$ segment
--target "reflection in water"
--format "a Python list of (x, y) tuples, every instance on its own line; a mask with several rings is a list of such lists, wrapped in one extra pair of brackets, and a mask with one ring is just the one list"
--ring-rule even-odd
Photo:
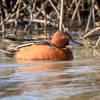
[(25, 72), (46, 72), (50, 71), (48, 72), (52, 71), (50, 72), (57, 71), (55, 72), (60, 71), (61, 71), (65, 69), (70, 68), (72, 65), (69, 63), (64, 63), (67, 61), (51, 61), (47, 62), (43, 60), (22, 60), (18, 59), (20, 60), (17, 59), (17, 62), (20, 63), (31, 63), (31, 65), (22, 67), (23, 68), (18, 71)]
[[(65, 78), (68, 79), (72, 76), (64, 74), (64, 75), (60, 74), (62, 72), (65, 70), (66, 70), (72, 66), (72, 65), (64, 63), (65, 62), (59, 62), (61, 63), (57, 62), (56, 63), (54, 62), (49, 63), (51, 62), (49, 62), (44, 64), (40, 62), (44, 62), (43, 61), (39, 61), (39, 63), (41, 63), (40, 65), (36, 65), (38, 63), (33, 64), (35, 65), (29, 66), (25, 66), (20, 68), (21, 69), (16, 70), (17, 73), (25, 73), (23, 74), (27, 73), (31, 73), (34, 75), (30, 77), (30, 80), (28, 77), (28, 80), (26, 76), (26, 79), (24, 81), (25, 83), (28, 82), (28, 84), (31, 84), (31, 86), (35, 86), (36, 84), (36, 87), (32, 87), (31, 89), (33, 90), (34, 89), (39, 90), (46, 89), (50, 88), (55, 85), (62, 85), (67, 84), (71, 81), (69, 80), (64, 80)], [(58, 81), (61, 80), (63, 81)], [(36, 60), (35, 62), (37, 62)], [(59, 75), (58, 73), (59, 72)]]
[[(6, 66), (4, 70), (2, 67), (0, 71), (0, 99), (1, 97), (11, 96), (11, 95), (18, 95), (21, 94), (22, 91), (19, 89), (23, 87), (19, 87), (19, 85), (17, 85), (22, 83), (21, 81), (18, 81), (13, 79), (13, 76), (12, 76), (14, 72), (14, 69), (11, 70), (10, 68), (9, 69), (8, 68), (6, 69)], [(9, 70), (10, 69), (10, 70)]]
[[(0, 62), (0, 100), (5, 100), (3, 99), (10, 100), (15, 100), (13, 99), (20, 100), (99, 100), (100, 98), (100, 58), (97, 56), (95, 56), (91, 53), (93, 53), (91, 49), (90, 52), (86, 48), (85, 50), (80, 49), (78, 53), (76, 48), (76, 52), (74, 49), (73, 51), (75, 57), (73, 61), (33, 61), (27, 61), (17, 60), (16, 62), (12, 59), (14, 58), (5, 58), (8, 60), (5, 60), (6, 64), (2, 62), (1, 64)], [(11, 63), (9, 62), (10, 63), (7, 62), (11, 60)], [(85, 55), (84, 53), (85, 51)]]
[(98, 50), (99, 49), (94, 49), (93, 52), (94, 56), (99, 56), (100, 58), (100, 49)]
[[(27, 66), (21, 66), (17, 68), (11, 70), (11, 68), (9, 73), (5, 73), (10, 70), (9, 69), (5, 71), (0, 71), (1, 74), (2, 72), (2, 76), (6, 76), (4, 78), (0, 77), (1, 79), (0, 84), (1, 82), (0, 87), (0, 97), (4, 97), (12, 95), (20, 95), (24, 92), (33, 92), (33, 90), (38, 91), (46, 89), (52, 88), (52, 86), (62, 85), (67, 84), (71, 82), (70, 80), (65, 80), (63, 79), (68, 79), (72, 76), (68, 75), (65, 74), (63, 75), (61, 74), (60, 76), (60, 72), (62, 72), (68, 68), (69, 68), (73, 65), (69, 64), (64, 63), (66, 62), (47, 62), (43, 63), (43, 61), (39, 61), (38, 64), (36, 60), (35, 63), (28, 63), (24, 65), (29, 65)], [(21, 63), (23, 63), (22, 60)], [(57, 73), (58, 71), (59, 73), (59, 74)], [(61, 80), (63, 81), (58, 81)], [(30, 62), (29, 60), (28, 62)]]

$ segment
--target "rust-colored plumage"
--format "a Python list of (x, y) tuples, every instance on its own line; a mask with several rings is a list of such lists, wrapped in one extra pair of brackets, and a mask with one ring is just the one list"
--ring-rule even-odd
[(74, 41), (74, 39), (73, 41), (71, 37), (68, 33), (57, 31), (59, 32), (54, 33), (54, 36), (53, 34), (51, 42), (52, 46), (39, 44), (37, 46), (37, 44), (25, 47), (20, 48), (20, 49), (16, 54), (16, 59), (20, 59), (33, 60), (71, 60), (73, 57), (73, 55), (70, 49), (69, 48), (65, 48), (65, 46), (71, 43), (77, 45), (77, 46), (81, 46), (83, 45), (79, 43)]
[(46, 45), (34, 45), (30, 46), (21, 48), (19, 52), (16, 54), (16, 58), (19, 59), (25, 59), (29, 60), (34, 59), (39, 60), (37, 59), (42, 60), (44, 60), (42, 59), (47, 60), (69, 60), (73, 58), (72, 53), (68, 48), (54, 48), (50, 46)]

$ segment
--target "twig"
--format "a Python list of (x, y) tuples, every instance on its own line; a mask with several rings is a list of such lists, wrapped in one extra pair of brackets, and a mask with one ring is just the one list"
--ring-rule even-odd
[(13, 13), (19, 4), (20, 0), (17, 0), (15, 5), (14, 6), (12, 10)]
[(60, 16), (59, 27), (59, 31), (62, 31), (62, 27), (63, 19), (63, 12), (64, 0), (61, 0), (61, 5)]
[(93, 6), (92, 16), (93, 18), (93, 26), (95, 29), (95, 11)]
[(95, 45), (95, 49), (97, 47), (100, 41), (100, 35)]
[(69, 6), (71, 7), (68, 9), (72, 9), (73, 5), (74, 4), (76, 0), (72, 0), (72, 2)]
[(16, 36), (17, 31), (18, 19), (20, 11), (21, 5), (21, 0), (17, 0), (19, 1), (18, 4), (19, 2), (18, 7), (16, 14), (15, 24), (14, 29), (14, 33)]
[[(50, 21), (48, 20), (47, 19), (47, 24), (52, 25), (50, 26), (58, 27), (58, 23), (57, 25), (56, 21), (53, 21), (53, 23), (51, 19)], [(45, 23), (44, 20), (40, 19), (32, 19), (32, 22), (39, 23), (43, 23), (44, 24)], [(9, 19), (7, 22), (7, 23), (11, 23), (15, 22), (15, 19)], [(23, 21), (30, 22), (30, 19), (25, 19), (24, 17)]]
[[(49, 19), (53, 21), (55, 19), (50, 18), (52, 17), (46, 14), (47, 19)], [(45, 15), (44, 11), (41, 11), (41, 12), (43, 15), (44, 16)], [(36, 7), (37, 10), (40, 11), (40, 8)]]
[(76, 7), (74, 12), (70, 21), (70, 26), (71, 26), (76, 14), (78, 9), (81, 2), (81, 0), (79, 0)]
[(4, 22), (3, 11), (2, 1), (0, 1), (0, 5), (1, 13), (1, 19), (2, 27), (3, 37), (6, 38), (6, 34)]
[(91, 18), (92, 12), (94, 6), (95, 0), (92, 0), (92, 3), (89, 16), (88, 15), (88, 20), (87, 25), (85, 31), (85, 33), (87, 33), (89, 26)]
[[(37, 18), (43, 9), (41, 6), (40, 12), (39, 10), (35, 15), (34, 18)], [(44, 4), (46, 5), (48, 2), (48, 0), (46, 0)]]
[[(29, 35), (31, 39), (32, 37), (32, 18), (33, 20), (32, 8), (33, 0), (28, 1), (30, 2), (30, 10), (29, 8), (30, 14), (30, 21), (29, 25), (30, 25), (29, 31)], [(35, 2), (34, 1), (34, 3), (35, 3)]]
[[(100, 30), (100, 27), (96, 27), (98, 28), (93, 29), (87, 33), (84, 37), (85, 38), (89, 37), (90, 36), (94, 36), (92, 35), (91, 34)], [(95, 35), (96, 35), (96, 34), (95, 33)], [(99, 35), (99, 34), (98, 33), (98, 35)]]
[(58, 16), (59, 18), (60, 16), (60, 15), (54, 4), (53, 4), (51, 0), (48, 0), (57, 14)]
[[(4, 21), (4, 23), (8, 21), (8, 20), (16, 15), (16, 12), (6, 18)], [(29, 6), (29, 4), (25, 6), (19, 11), (22, 11)], [(0, 27), (3, 23), (2, 21), (0, 24)]]
[[(81, 25), (81, 20), (80, 15), (78, 10), (77, 9), (77, 14), (79, 25)], [(77, 5), (77, 0), (75, 1), (76, 7)]]
[(45, 8), (44, 0), (42, 0), (42, 6), (44, 10), (44, 32), (46, 36), (46, 40), (47, 38), (47, 20)]

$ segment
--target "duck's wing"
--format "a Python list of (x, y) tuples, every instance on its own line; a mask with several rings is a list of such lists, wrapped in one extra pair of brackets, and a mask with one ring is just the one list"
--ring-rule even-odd
[(9, 48), (5, 49), (0, 49), (0, 51), (6, 55), (8, 57), (12, 57), (16, 54), (17, 50), (18, 52), (20, 48), (30, 46), (35, 44), (38, 45), (48, 45), (52, 47), (57, 48), (52, 44), (50, 43), (52, 42), (45, 40), (47, 41), (38, 42), (34, 42), (20, 45), (15, 47), (10, 47), (9, 45)]
[(47, 40), (45, 41), (39, 41), (41, 42), (37, 41), (30, 43), (20, 45), (15, 48), (18, 49), (19, 49), (23, 47), (34, 45), (34, 44), (39, 45), (47, 45), (52, 46), (51, 42)]

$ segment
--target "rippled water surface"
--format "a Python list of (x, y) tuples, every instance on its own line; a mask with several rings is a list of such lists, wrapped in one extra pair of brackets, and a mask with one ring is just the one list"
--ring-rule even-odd
[(0, 53), (0, 100), (100, 100), (100, 56), (94, 56), (94, 52), (92, 49), (88, 48), (83, 48), (77, 49), (77, 48), (72, 50), (74, 55), (74, 59), (71, 61), (37, 61), (31, 62), (33, 61), (28, 62), (22, 61), (17, 61), (13, 58), (8, 58), (3, 55), (5, 54)]

